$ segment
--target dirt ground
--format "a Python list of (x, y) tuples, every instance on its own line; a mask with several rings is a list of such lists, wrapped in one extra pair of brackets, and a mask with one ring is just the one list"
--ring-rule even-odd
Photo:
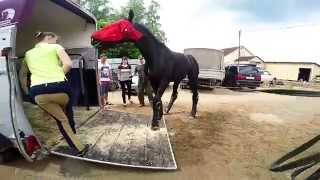
[[(101, 165), (52, 156), (42, 161), (31, 163), (21, 160), (0, 166), (0, 174), (7, 179), (106, 179), (146, 179), (151, 180), (162, 179), (211, 179), (218, 180), (277, 179), (290, 179), (290, 173), (273, 173), (268, 170), (272, 162), (288, 151), (320, 133), (319, 129), (320, 125), (319, 116), (320, 98), (312, 97), (300, 97), (280, 95), (257, 92), (239, 92), (222, 89), (217, 89), (213, 91), (201, 91), (198, 109), (198, 117), (194, 119), (188, 117), (191, 107), (191, 92), (180, 90), (178, 98), (170, 114), (165, 116), (171, 140), (179, 169), (175, 171), (153, 171), (123, 168)], [(137, 107), (138, 99), (133, 97), (136, 104), (132, 104), (125, 108), (121, 106), (121, 97), (119, 92), (113, 92), (110, 96), (111, 102), (115, 104), (112, 108), (116, 110), (151, 115), (150, 105), (142, 108)], [(167, 91), (162, 99), (165, 104), (169, 101), (170, 91)]]

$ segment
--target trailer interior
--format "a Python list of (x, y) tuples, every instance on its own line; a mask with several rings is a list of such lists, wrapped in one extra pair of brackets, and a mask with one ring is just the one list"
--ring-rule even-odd
[(36, 0), (32, 12), (31, 17), (28, 18), (26, 22), (18, 26), (16, 40), (16, 55), (19, 59), (18, 63), (18, 67), (23, 58), (26, 51), (34, 47), (35, 43), (34, 34), (39, 31), (44, 32), (55, 32), (59, 37), (58, 43), (62, 45), (73, 60), (73, 68), (68, 75), (68, 78), (72, 85), (73, 91), (75, 95), (72, 100), (74, 105), (98, 106), (98, 93), (96, 81), (96, 71), (97, 57), (96, 50), (91, 45), (91, 33), (96, 30), (96, 26), (95, 19), (71, 5), (63, 2), (65, 1)]

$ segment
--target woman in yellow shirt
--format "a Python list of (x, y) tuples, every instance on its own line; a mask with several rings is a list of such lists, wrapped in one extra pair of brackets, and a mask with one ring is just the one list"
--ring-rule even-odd
[(86, 145), (83, 145), (75, 134), (75, 129), (72, 129), (72, 125), (64, 111), (70, 100), (70, 96), (71, 92), (67, 82), (65, 74), (72, 68), (72, 63), (70, 58), (62, 46), (56, 43), (58, 36), (51, 32), (38, 32), (35, 36), (37, 43), (34, 48), (26, 52), (24, 61), (21, 68), (20, 75), (22, 86), (25, 92), (28, 92), (26, 80), (28, 71), (31, 73), (31, 88), (30, 86), (29, 94), (36, 104), (37, 104), (44, 110), (50, 114), (57, 122), (60, 131), (71, 148), (76, 150), (77, 155), (84, 155), (90, 146)]

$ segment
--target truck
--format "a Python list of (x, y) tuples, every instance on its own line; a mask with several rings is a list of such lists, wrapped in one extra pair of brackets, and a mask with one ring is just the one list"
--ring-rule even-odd
[[(214, 49), (204, 48), (189, 48), (184, 50), (184, 54), (194, 56), (197, 61), (199, 65), (199, 78), (198, 85), (201, 87), (211, 88), (214, 89), (214, 88), (222, 83), (225, 76), (224, 60), (224, 56), (223, 51)], [(187, 87), (188, 80), (187, 78), (183, 80), (181, 84), (181, 88), (183, 88)]]

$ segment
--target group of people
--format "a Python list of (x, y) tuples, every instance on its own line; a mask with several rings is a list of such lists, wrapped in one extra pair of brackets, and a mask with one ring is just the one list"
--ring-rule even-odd
[[(74, 154), (78, 156), (84, 156), (89, 149), (90, 145), (85, 145), (80, 142), (79, 138), (76, 134), (75, 123), (73, 117), (71, 98), (72, 90), (65, 75), (72, 69), (72, 61), (62, 46), (57, 43), (58, 37), (55, 33), (49, 32), (37, 32), (35, 35), (36, 46), (25, 53), (25, 57), (21, 65), (19, 75), (21, 86), (25, 93), (29, 95), (35, 104), (52, 116), (56, 121), (58, 127), (61, 133), (68, 144), (74, 151)], [(108, 99), (108, 92), (111, 86), (112, 80), (111, 66), (108, 64), (106, 56), (101, 56), (101, 62), (98, 68), (100, 85), (101, 99), (103, 106), (109, 105), (111, 104)], [(132, 104), (131, 93), (131, 89), (132, 77), (131, 68), (126, 57), (123, 57), (121, 63), (118, 68), (118, 79), (119, 79), (122, 91), (123, 105), (126, 105), (126, 94), (128, 95), (128, 99)], [(139, 95), (140, 105), (144, 106), (144, 89), (147, 88), (150, 103), (152, 100), (152, 94), (150, 85), (144, 73), (144, 61), (143, 58), (140, 59), (141, 65), (137, 67), (136, 72), (139, 76)], [(28, 74), (31, 74), (31, 82), (29, 86)]]
[[(152, 89), (149, 81), (145, 73), (145, 61), (143, 57), (139, 58), (140, 64), (135, 67), (134, 74), (132, 74), (132, 70), (127, 57), (123, 57), (119, 66), (118, 67), (117, 72), (118, 79), (122, 92), (122, 96), (123, 106), (127, 106), (127, 101), (126, 94), (128, 97), (128, 102), (133, 103), (131, 96), (131, 91), (132, 79), (133, 75), (138, 75), (139, 79), (138, 80), (138, 96), (140, 107), (145, 106), (144, 95), (146, 91), (150, 104), (152, 104), (152, 97), (153, 99)], [(109, 109), (109, 105), (113, 105), (109, 101), (108, 97), (108, 93), (112, 86), (113, 81), (117, 79), (112, 77), (112, 69), (105, 55), (100, 56), (100, 62), (98, 65), (98, 70), (100, 86), (100, 90), (101, 104), (102, 108)]]

